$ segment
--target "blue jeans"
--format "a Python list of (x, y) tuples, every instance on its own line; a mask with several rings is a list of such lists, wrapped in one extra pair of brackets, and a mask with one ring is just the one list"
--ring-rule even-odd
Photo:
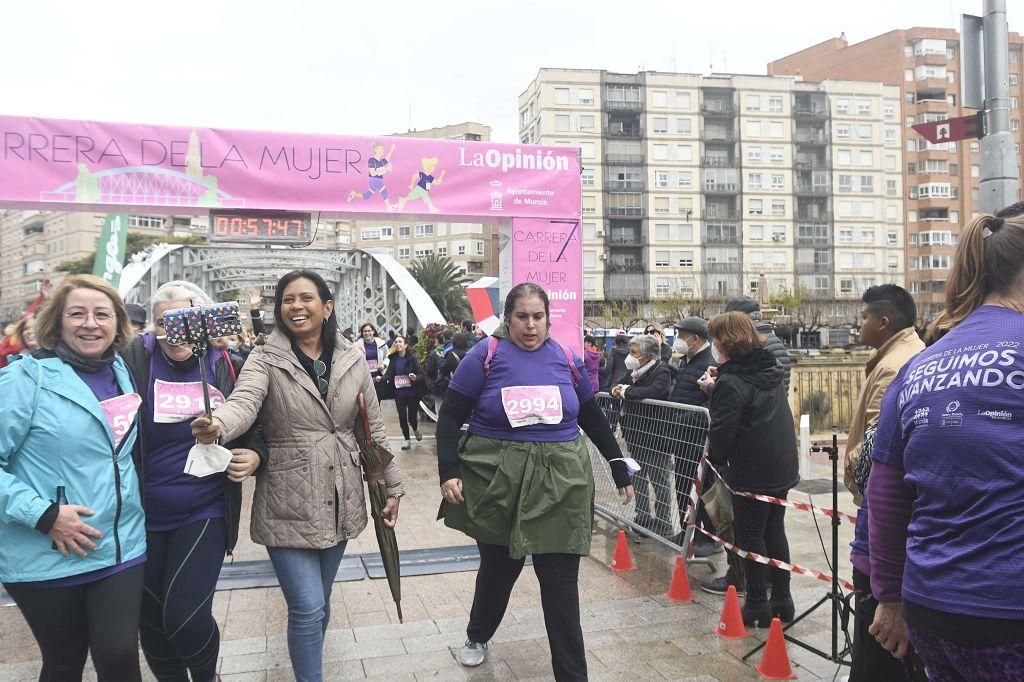
[(333, 547), (321, 550), (275, 547), (266, 547), (288, 606), (288, 625), (287, 638), (290, 659), (297, 682), (321, 682), (324, 637), (330, 618), (330, 597), (334, 581), (348, 541), (344, 541)]

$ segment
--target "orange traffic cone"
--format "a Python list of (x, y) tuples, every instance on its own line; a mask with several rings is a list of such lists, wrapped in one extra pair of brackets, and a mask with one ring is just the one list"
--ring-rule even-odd
[(690, 602), (695, 600), (691, 590), (685, 566), (685, 563), (682, 555), (677, 555), (675, 565), (668, 592), (666, 596), (670, 602)]
[(612, 561), (608, 566), (615, 571), (629, 571), (635, 569), (629, 550), (625, 531), (619, 530), (617, 541)]
[(719, 625), (713, 631), (721, 637), (727, 639), (740, 639), (749, 636), (749, 632), (744, 627), (741, 610), (735, 586), (729, 585)]
[(761, 662), (754, 666), (764, 680), (780, 680), (797, 679), (793, 672), (788, 655), (781, 623), (779, 618), (774, 618), (772, 621), (764, 655)]

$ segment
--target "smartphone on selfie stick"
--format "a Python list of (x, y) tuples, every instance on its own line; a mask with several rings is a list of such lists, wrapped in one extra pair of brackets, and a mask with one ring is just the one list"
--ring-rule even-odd
[(243, 333), (238, 304), (233, 301), (206, 306), (192, 306), (169, 310), (163, 313), (163, 320), (167, 343), (174, 345), (191, 344), (194, 355), (199, 359), (205, 414), (208, 419), (212, 419), (212, 412), (210, 403), (207, 372), (205, 357), (208, 351), (210, 340)]

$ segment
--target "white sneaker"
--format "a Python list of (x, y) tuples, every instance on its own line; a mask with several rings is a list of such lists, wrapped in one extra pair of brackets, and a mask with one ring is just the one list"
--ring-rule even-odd
[(401, 450), (408, 450), (412, 447), (411, 446), (410, 440), (405, 440), (402, 446), (401, 445)]
[(458, 651), (457, 658), (458, 662), (463, 666), (468, 667), (476, 667), (480, 665), (485, 661), (488, 647), (487, 643), (478, 643), (467, 640), (466, 644)]

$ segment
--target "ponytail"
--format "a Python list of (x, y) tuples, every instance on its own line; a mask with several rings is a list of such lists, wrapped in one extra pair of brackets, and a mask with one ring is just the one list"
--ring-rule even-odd
[(952, 329), (983, 304), (987, 297), (994, 293), (1008, 293), (1017, 282), (1019, 276), (1024, 269), (1024, 218), (1017, 216), (1007, 219), (986, 214), (974, 219), (963, 232), (955, 254), (946, 289), (946, 310), (931, 324), (926, 338), (933, 342)]

